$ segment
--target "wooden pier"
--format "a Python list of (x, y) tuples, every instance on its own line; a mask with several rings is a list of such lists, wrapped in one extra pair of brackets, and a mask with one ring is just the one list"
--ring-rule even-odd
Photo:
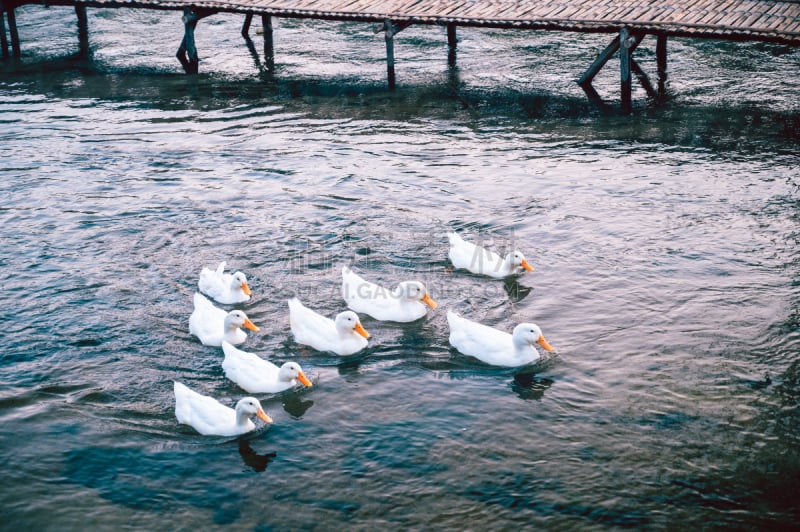
[[(619, 55), (622, 109), (630, 111), (632, 80), (635, 76), (651, 98), (660, 98), (666, 94), (667, 66), (667, 38), (683, 37), (782, 43), (791, 46), (800, 46), (800, 0), (190, 0), (0, 0), (0, 45), (3, 57), (20, 56), (20, 40), (15, 18), (15, 8), (27, 4), (54, 6), (74, 6), (77, 15), (80, 51), (88, 50), (87, 8), (131, 8), (181, 11), (184, 33), (176, 55), (187, 73), (198, 72), (198, 57), (194, 36), (199, 19), (219, 13), (239, 13), (244, 15), (242, 34), (248, 39), (253, 16), (261, 16), (266, 63), (271, 64), (273, 53), (272, 17), (362, 22), (372, 24), (375, 32), (382, 32), (385, 38), (388, 84), (390, 89), (395, 87), (394, 37), (410, 25), (444, 26), (447, 30), (450, 62), (455, 61), (456, 28), (464, 27), (606, 33), (614, 36), (608, 46), (577, 81), (590, 98), (599, 98), (591, 84), (594, 77), (614, 55)], [(634, 52), (647, 34), (655, 37), (658, 75), (658, 84), (654, 87), (635, 60)]]

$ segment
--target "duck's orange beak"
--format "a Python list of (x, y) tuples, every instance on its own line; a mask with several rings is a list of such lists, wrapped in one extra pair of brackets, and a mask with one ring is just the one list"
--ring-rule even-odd
[(356, 323), (354, 330), (363, 337), (368, 339), (371, 335), (365, 330), (361, 324), (362, 323)]
[(245, 294), (249, 296), (253, 293), (252, 292), (247, 282), (244, 282), (241, 286), (242, 289)]
[(438, 305), (430, 296), (430, 295), (426, 293), (423, 297), (422, 300), (423, 302), (433, 309), (436, 309)]
[(549, 352), (553, 351), (554, 349), (546, 340), (543, 335), (540, 335), (540, 336), (537, 342), (539, 345)]
[(265, 422), (266, 423), (273, 423), (273, 422), (272, 418), (265, 413), (263, 409), (259, 408), (259, 409), (256, 414), (258, 418)]
[(297, 376), (297, 380), (307, 387), (311, 387), (312, 385), (311, 381), (307, 378), (305, 374), (301, 371)]
[(258, 327), (251, 321), (252, 320), (246, 319), (244, 323), (244, 327), (252, 331), (257, 332), (259, 331), (259, 327)]
[(525, 270), (530, 271), (534, 271), (534, 268), (526, 261), (528, 260), (522, 260), (521, 265)]

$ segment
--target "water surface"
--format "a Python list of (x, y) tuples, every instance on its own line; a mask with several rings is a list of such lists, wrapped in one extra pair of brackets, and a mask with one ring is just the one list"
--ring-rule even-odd
[[(521, 526), (590, 530), (625, 528), (783, 528), (800, 521), (797, 499), (800, 296), (798, 156), (798, 50), (778, 45), (670, 40), (670, 102), (656, 106), (636, 90), (632, 117), (590, 104), (574, 82), (609, 38), (605, 36), (461, 29), (457, 68), (448, 68), (443, 28), (409, 28), (397, 38), (398, 90), (386, 91), (383, 40), (362, 24), (275, 20), (275, 72), (263, 70), (239, 35), (241, 16), (212, 16), (199, 24), (200, 75), (185, 76), (174, 58), (181, 29), (178, 13), (89, 10), (91, 57), (78, 58), (74, 14), (69, 9), (28, 6), (17, 10), (24, 57), (0, 64), (2, 356), (0, 363), (3, 529), (332, 529), (508, 529)], [(203, 346), (186, 330), (199, 270), (223, 260), (247, 273), (256, 295), (242, 307), (261, 329), (241, 347), (276, 361), (296, 360), (316, 379), (314, 388), (259, 397), (276, 423), (242, 439), (203, 437), (174, 419), (173, 379), (231, 405), (245, 393), (222, 375), (220, 349)], [(367, 351), (346, 361), (295, 344), (289, 330), (286, 299), (295, 295), (327, 316), (341, 311), (340, 268), (344, 264), (387, 287), (412, 277), (425, 281), (440, 307), (418, 323), (394, 324), (362, 318), (372, 337)], [(523, 320), (538, 323), (558, 354), (524, 370), (488, 367), (449, 348), (446, 310), (507, 330)], [(452, 229), (502, 250), (518, 245), (536, 271), (503, 283), (450, 269), (445, 234)], [(595, 84), (611, 105), (617, 94), (612, 63)], [(653, 43), (637, 49), (643, 69), (654, 72)]]

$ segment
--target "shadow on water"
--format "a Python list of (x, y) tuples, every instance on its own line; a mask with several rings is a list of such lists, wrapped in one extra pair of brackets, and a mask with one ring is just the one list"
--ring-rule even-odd
[(539, 476), (534, 472), (514, 472), (502, 473), (497, 480), (484, 482), (466, 487), (462, 495), (481, 503), (500, 507), (514, 512), (547, 515), (559, 514), (575, 518), (581, 518), (587, 522), (599, 525), (626, 528), (645, 527), (652, 522), (645, 511), (627, 511), (619, 509), (584, 504), (578, 501), (568, 502), (551, 502), (541, 491), (555, 488), (547, 485), (553, 482)]
[[(64, 476), (68, 482), (85, 486), (97, 490), (100, 496), (109, 501), (132, 509), (167, 513), (177, 502), (212, 511), (214, 523), (221, 524), (233, 523), (240, 517), (239, 494), (223, 487), (213, 480), (213, 474), (207, 478), (201, 473), (202, 464), (213, 463), (216, 457), (208, 456), (187, 460), (186, 453), (170, 452), (148, 453), (140, 449), (107, 447), (90, 447), (67, 451)], [(253, 458), (254, 453), (246, 458), (242, 456), (246, 464), (255, 468), (249, 461), (257, 462), (261, 466), (262, 458)]]
[[(744, 449), (746, 459), (737, 461), (729, 475), (694, 475), (676, 471), (666, 480), (676, 491), (676, 495), (668, 501), (660, 499), (654, 501), (659, 504), (666, 502), (672, 505), (707, 509), (712, 508), (724, 514), (735, 515), (738, 511), (742, 516), (739, 526), (756, 529), (785, 529), (786, 522), (800, 523), (800, 503), (796, 497), (797, 483), (800, 478), (800, 361), (795, 361), (780, 375), (774, 378), (767, 376), (762, 380), (742, 382), (747, 387), (767, 396), (774, 396), (778, 401), (755, 422), (760, 427), (759, 432), (769, 435), (770, 444)], [(660, 427), (679, 426), (687, 417), (673, 415), (659, 420)], [(643, 505), (652, 504), (652, 500), (646, 500)], [(750, 512), (754, 508), (759, 508), (760, 512)]]
[[(390, 92), (383, 82), (365, 82), (356, 78), (331, 76), (324, 79), (293, 78), (271, 73), (267, 76), (257, 74), (237, 79), (213, 73), (202, 73), (190, 76), (179, 72), (137, 68), (111, 70), (88, 57), (75, 55), (30, 63), (11, 61), (0, 62), (0, 73), (10, 81), (46, 90), (46, 96), (66, 99), (89, 98), (100, 100), (134, 102), (141, 107), (167, 110), (184, 109), (222, 110), (237, 106), (280, 105), (291, 111), (305, 113), (320, 119), (338, 119), (373, 120), (378, 112), (382, 120), (409, 120), (422, 118), (503, 120), (507, 117), (526, 118), (533, 124), (557, 121), (560, 133), (583, 139), (635, 141), (640, 144), (656, 143), (722, 151), (731, 150), (754, 154), (766, 149), (792, 155), (800, 141), (800, 113), (769, 110), (750, 104), (703, 106), (677, 99), (659, 105), (641, 104), (631, 116), (621, 114), (615, 105), (599, 107), (580, 94), (568, 95), (541, 91), (526, 93), (511, 89), (465, 86), (450, 74), (426, 84), (405, 84)], [(587, 129), (586, 119), (604, 118)]]

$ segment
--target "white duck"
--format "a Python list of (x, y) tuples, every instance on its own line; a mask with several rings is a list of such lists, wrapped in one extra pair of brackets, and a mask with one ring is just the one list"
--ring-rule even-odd
[(296, 342), (300, 344), (308, 345), (320, 351), (328, 351), (343, 356), (354, 354), (367, 346), (367, 339), (370, 335), (362, 326), (358, 317), (354, 312), (350, 311), (341, 312), (336, 316), (335, 321), (321, 315), (306, 307), (297, 298), (293, 298), (288, 301), (290, 312), (290, 326)]
[(255, 354), (239, 350), (228, 342), (222, 341), (222, 348), (225, 355), (222, 365), (226, 377), (234, 382), (249, 393), (278, 393), (298, 385), (298, 381), (307, 387), (313, 386), (298, 363), (292, 362), (286, 362), (280, 367), (271, 362), (264, 359)]
[(205, 267), (201, 271), (198, 283), (198, 287), (200, 291), (218, 302), (224, 304), (232, 304), (241, 303), (249, 300), (252, 293), (245, 274), (238, 270), (234, 274), (224, 273), (226, 262), (220, 263), (215, 271)]
[(206, 297), (199, 293), (194, 293), (194, 309), (189, 319), (189, 333), (198, 337), (204, 345), (220, 347), (223, 340), (235, 345), (243, 343), (248, 335), (239, 327), (244, 327), (255, 332), (260, 329), (240, 310), (227, 312), (214, 306)]
[(516, 249), (503, 257), (492, 251), (463, 240), (456, 232), (448, 233), (448, 238), (450, 243), (449, 258), (455, 268), (468, 270), (472, 273), (486, 275), (500, 279), (513, 275), (520, 274), (526, 271), (533, 271), (533, 267), (529, 264), (523, 254)]
[(464, 318), (449, 310), (447, 316), (450, 329), (449, 342), (459, 351), (464, 354), (478, 359), (487, 364), (508, 367), (516, 367), (532, 363), (541, 357), (534, 345), (538, 344), (549, 352), (554, 350), (545, 339), (537, 325), (530, 323), (522, 323), (516, 326), (511, 334), (499, 330)]
[(421, 318), (426, 315), (427, 311), (426, 305), (434, 309), (439, 305), (430, 297), (424, 284), (418, 281), (409, 281), (401, 282), (394, 290), (390, 291), (376, 284), (367, 281), (345, 266), (342, 270), (342, 295), (351, 310), (368, 315), (377, 320), (400, 322), (410, 322)]
[(272, 423), (272, 419), (265, 413), (260, 403), (256, 398), (250, 397), (242, 398), (236, 405), (235, 410), (222, 404), (215, 399), (198, 393), (176, 381), (174, 382), (175, 410), (176, 417), (179, 423), (190, 425), (202, 435), (235, 436), (249, 432), (257, 428), (250, 418), (256, 416), (266, 423)]

